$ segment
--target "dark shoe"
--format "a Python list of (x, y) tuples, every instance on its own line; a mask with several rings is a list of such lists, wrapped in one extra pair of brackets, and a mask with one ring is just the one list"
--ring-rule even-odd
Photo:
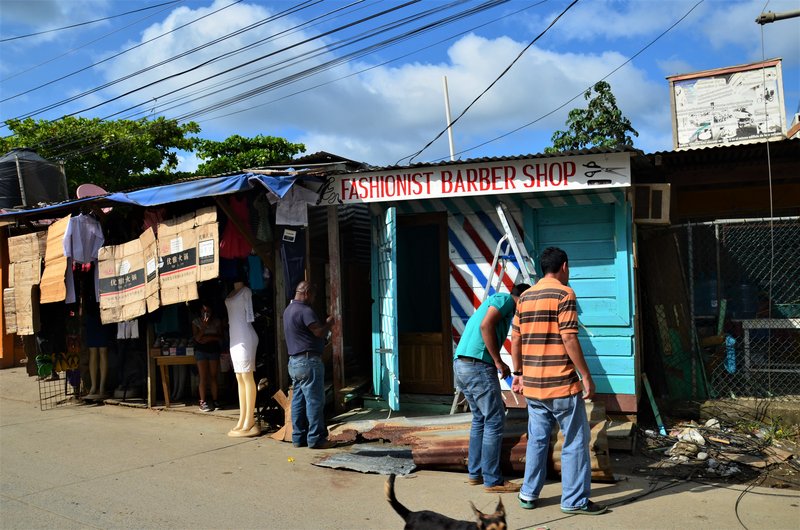
[(307, 443), (303, 442), (293, 442), (293, 447), (298, 448), (306, 447), (307, 445)]
[(468, 478), (467, 483), (472, 486), (481, 485), (483, 484), (483, 479), (482, 477), (474, 478), (470, 478), (472, 477)]
[(524, 499), (519, 496), (518, 497), (519, 503), (522, 508), (528, 510), (530, 510), (535, 509), (536, 505), (535, 504), (536, 500), (528, 500)]
[(587, 501), (587, 504), (581, 507), (568, 509), (562, 507), (561, 511), (566, 514), (600, 515), (606, 512), (608, 508), (604, 505), (597, 504), (591, 501)]
[(490, 486), (485, 486), (484, 490), (488, 493), (503, 493), (516, 492), (520, 491), (521, 485), (513, 483), (506, 481), (503, 483), (498, 485)]
[(223, 408), (217, 400), (212, 400), (210, 406), (215, 410), (220, 410)]
[(210, 412), (214, 410), (214, 408), (209, 405), (206, 401), (200, 401), (199, 408), (200, 412)]
[(330, 449), (336, 447), (337, 443), (326, 439), (326, 440), (317, 444), (313, 446), (309, 446), (309, 448), (314, 449)]

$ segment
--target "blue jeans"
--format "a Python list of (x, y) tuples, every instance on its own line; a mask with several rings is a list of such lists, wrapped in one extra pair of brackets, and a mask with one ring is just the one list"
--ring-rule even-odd
[(294, 445), (307, 445), (313, 447), (326, 441), (328, 434), (324, 416), (325, 397), (324, 382), (324, 365), (319, 355), (306, 357), (305, 353), (289, 357), (288, 371), (293, 383), (293, 393), (291, 405), (292, 419), (292, 438)]
[(526, 451), (526, 461), (523, 484), (520, 491), (520, 498), (527, 500), (537, 500), (546, 479), (548, 451), (553, 423), (557, 422), (564, 436), (564, 444), (561, 455), (561, 474), (562, 486), (561, 507), (567, 509), (579, 508), (585, 506), (589, 499), (591, 486), (591, 466), (589, 456), (590, 431), (581, 392), (568, 397), (545, 400), (527, 399), (528, 419), (528, 441)]
[(479, 479), (482, 475), (484, 485), (489, 486), (502, 485), (504, 481), (500, 468), (500, 462), (505, 416), (505, 411), (496, 367), (480, 361), (468, 361), (454, 359), (454, 371), (457, 388), (463, 393), (469, 405), (473, 415), (471, 426), (468, 453), (468, 471), (470, 479)]

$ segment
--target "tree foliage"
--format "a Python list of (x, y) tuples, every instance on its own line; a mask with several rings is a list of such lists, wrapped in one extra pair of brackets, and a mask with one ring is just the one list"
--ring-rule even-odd
[[(555, 153), (568, 150), (580, 149), (590, 147), (608, 147), (633, 146), (633, 141), (629, 134), (638, 137), (638, 132), (634, 130), (630, 121), (625, 117), (617, 106), (616, 99), (612, 92), (609, 84), (604, 81), (600, 81), (584, 93), (584, 97), (589, 103), (586, 109), (577, 108), (570, 111), (566, 123), (568, 131), (557, 130), (550, 138), (554, 145), (545, 149), (545, 153)], [(593, 98), (592, 91), (596, 94)]]
[(305, 144), (292, 143), (283, 138), (259, 135), (251, 138), (234, 135), (222, 141), (198, 140), (196, 148), (197, 156), (204, 161), (198, 168), (198, 174), (209, 175), (238, 171), (249, 168), (254, 168), (279, 163), (289, 162), (296, 154), (305, 152)]
[(23, 120), (12, 119), (5, 123), (14, 134), (0, 139), (0, 153), (6, 153), (13, 148), (26, 147), (34, 150), (41, 156), (51, 161), (60, 161), (64, 163), (68, 187), (71, 194), (81, 183), (94, 183), (109, 191), (117, 191), (139, 187), (163, 184), (175, 179), (173, 173), (178, 163), (177, 150), (192, 151), (196, 139), (186, 135), (200, 132), (200, 127), (192, 121), (180, 126), (176, 121), (161, 117), (154, 119), (104, 121), (97, 118), (65, 117), (55, 121), (27, 119)]

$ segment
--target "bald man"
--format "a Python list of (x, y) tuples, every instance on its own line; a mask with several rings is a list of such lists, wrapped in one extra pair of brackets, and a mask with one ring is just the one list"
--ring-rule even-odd
[(292, 440), (295, 447), (307, 446), (313, 449), (325, 449), (335, 445), (327, 439), (328, 433), (325, 422), (324, 411), (325, 404), (323, 351), (327, 334), (334, 325), (334, 319), (331, 315), (321, 322), (312, 308), (316, 293), (315, 286), (303, 280), (296, 286), (294, 298), (284, 311), (284, 332), (289, 358), (288, 370), (293, 383), (293, 393), (291, 406), (293, 431)]

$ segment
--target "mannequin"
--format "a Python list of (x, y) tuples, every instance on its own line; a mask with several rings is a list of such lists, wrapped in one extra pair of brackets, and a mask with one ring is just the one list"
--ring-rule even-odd
[(251, 437), (260, 435), (260, 428), (255, 421), (254, 414), (257, 390), (254, 377), (255, 365), (255, 356), (258, 343), (258, 337), (252, 324), (254, 317), (251, 289), (244, 284), (244, 275), (239, 273), (233, 285), (233, 289), (225, 301), (228, 314), (230, 343), (230, 355), (237, 381), (240, 414), (236, 426), (228, 432), (228, 436), (235, 437)]
[(99, 311), (91, 302), (85, 301), (86, 343), (89, 354), (89, 366), (90, 388), (89, 393), (83, 398), (89, 400), (97, 400), (107, 398), (106, 384), (108, 371), (108, 346), (110, 339), (110, 326), (104, 326), (101, 322)]

